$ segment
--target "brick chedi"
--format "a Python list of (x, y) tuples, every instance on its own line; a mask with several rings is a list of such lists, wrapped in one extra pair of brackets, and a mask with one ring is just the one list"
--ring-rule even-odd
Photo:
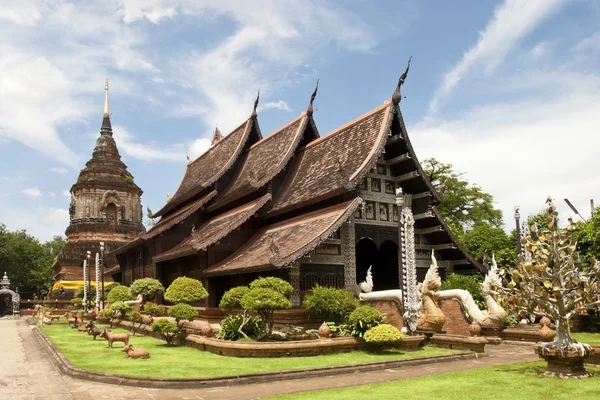
[[(71, 201), (69, 209), (70, 223), (66, 231), (67, 243), (53, 267), (55, 286), (55, 290), (62, 286), (66, 289), (73, 289), (82, 284), (83, 278), (82, 260), (88, 250), (92, 252), (92, 264), (95, 253), (100, 252), (100, 242), (104, 242), (105, 254), (138, 237), (145, 229), (142, 222), (141, 189), (135, 184), (133, 176), (128, 172), (127, 167), (122, 161), (112, 131), (108, 103), (108, 81), (107, 79), (103, 120), (98, 138), (92, 156), (80, 173), (76, 183), (71, 187)], [(115, 257), (108, 255), (103, 258), (107, 273), (118, 274), (119, 270)], [(91, 271), (92, 280), (96, 280), (93, 265)], [(109, 274), (104, 279), (112, 280)]]

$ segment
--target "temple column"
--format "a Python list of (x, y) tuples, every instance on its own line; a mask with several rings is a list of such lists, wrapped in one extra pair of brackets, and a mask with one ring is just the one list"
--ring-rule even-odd
[(292, 293), (290, 295), (290, 300), (293, 307), (298, 307), (301, 305), (300, 298), (300, 263), (294, 262), (289, 270), (289, 281), (293, 289)]
[(344, 263), (344, 285), (345, 289), (351, 292), (354, 292), (356, 288), (356, 269), (355, 238), (355, 225), (354, 218), (352, 215), (345, 224), (344, 223), (340, 229), (341, 247)]

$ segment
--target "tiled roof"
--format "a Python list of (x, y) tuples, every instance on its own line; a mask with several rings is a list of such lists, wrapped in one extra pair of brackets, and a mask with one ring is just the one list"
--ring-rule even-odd
[(304, 150), (294, 160), (281, 190), (275, 197), (269, 214), (274, 215), (337, 195), (352, 189), (358, 182), (374, 165), (385, 145), (392, 120), (393, 108), (392, 104), (388, 101), (381, 106), (327, 135), (308, 144)]
[(183, 241), (173, 248), (154, 257), (153, 262), (159, 262), (191, 254), (204, 249), (220, 240), (232, 231), (240, 226), (252, 216), (271, 199), (270, 193), (241, 206), (235, 208), (212, 218), (195, 230)]
[(293, 155), (298, 144), (302, 138), (306, 127), (311, 120), (305, 113), (283, 127), (255, 144), (247, 151), (231, 183), (210, 209), (215, 209), (244, 196), (267, 184), (270, 180), (282, 170)]
[(201, 198), (182, 207), (171, 213), (164, 216), (146, 233), (141, 235), (144, 240), (149, 239), (169, 229), (180, 222), (184, 220), (195, 212), (218, 194), (214, 190)]
[(224, 175), (233, 164), (242, 151), (252, 129), (252, 125), (257, 122), (254, 118), (250, 118), (236, 129), (232, 132), (218, 141), (205, 152), (196, 159), (188, 164), (185, 174), (176, 192), (170, 200), (157, 212), (153, 214), (153, 217), (161, 216), (174, 209), (200, 192), (211, 185)]
[(359, 197), (350, 201), (265, 227), (258, 232), (242, 247), (232, 255), (216, 265), (209, 268), (204, 271), (207, 276), (224, 275), (273, 269), (287, 266), (313, 249), (327, 238), (340, 227), (343, 222), (347, 220), (362, 201)]

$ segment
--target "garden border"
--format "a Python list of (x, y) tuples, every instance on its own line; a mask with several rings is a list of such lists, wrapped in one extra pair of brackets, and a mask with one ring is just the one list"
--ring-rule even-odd
[(129, 376), (85, 370), (74, 366), (67, 358), (41, 330), (38, 326), (32, 324), (31, 318), (25, 320), (33, 326), (33, 331), (54, 364), (62, 373), (75, 378), (110, 384), (151, 388), (189, 388), (212, 387), (238, 385), (276, 381), (290, 379), (298, 379), (327, 376), (332, 376), (347, 373), (363, 372), (383, 369), (432, 364), (436, 363), (467, 360), (481, 357), (486, 355), (469, 352), (457, 354), (423, 357), (401, 360), (394, 360), (355, 364), (267, 372), (199, 378), (161, 378)]

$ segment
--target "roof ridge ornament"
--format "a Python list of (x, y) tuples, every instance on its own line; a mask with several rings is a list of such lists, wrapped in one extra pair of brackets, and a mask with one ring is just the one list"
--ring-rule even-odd
[(401, 95), (401, 86), (404, 84), (408, 74), (412, 57), (410, 55), (405, 72), (400, 76), (397, 86), (392, 96), (392, 103), (395, 105), (399, 105), (402, 96)]
[(313, 114), (313, 103), (316, 97), (318, 91), (319, 79), (317, 79), (316, 86), (312, 94), (311, 95), (309, 104), (306, 112), (308, 116)]
[(105, 87), (105, 93), (104, 112), (104, 116), (109, 116), (109, 105), (108, 92), (109, 88), (108, 77), (106, 77), (105, 84), (104, 89)]
[(257, 109), (260, 97), (260, 90), (259, 88), (257, 95), (257, 96), (254, 103), (253, 111), (251, 115), (253, 118), (257, 116)]
[(211, 142), (211, 146), (215, 145), (218, 142), (222, 139), (222, 135), (218, 127), (219, 126), (215, 126), (215, 130), (213, 136), (213, 138)]

